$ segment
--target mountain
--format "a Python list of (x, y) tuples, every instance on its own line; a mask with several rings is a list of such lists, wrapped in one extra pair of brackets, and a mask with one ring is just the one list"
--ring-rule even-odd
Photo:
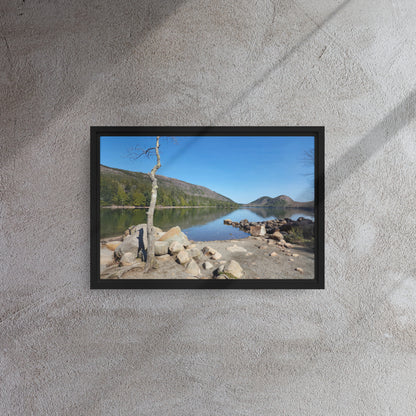
[[(101, 205), (136, 206), (148, 206), (150, 202), (151, 186), (151, 182), (147, 173), (135, 172), (100, 165), (100, 201)], [(158, 193), (157, 204), (164, 206), (223, 206), (225, 207), (237, 205), (234, 201), (205, 187), (193, 184), (176, 179), (160, 175), (156, 175), (158, 182)]]
[(293, 208), (314, 209), (314, 201), (302, 202), (298, 202), (285, 195), (281, 195), (274, 198), (268, 196), (264, 196), (244, 205), (249, 206), (255, 206), (259, 207), (263, 206), (278, 207)]

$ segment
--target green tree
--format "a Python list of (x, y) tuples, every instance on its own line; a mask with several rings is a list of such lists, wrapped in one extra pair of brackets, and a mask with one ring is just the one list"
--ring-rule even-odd
[(146, 204), (146, 200), (145, 195), (137, 191), (134, 191), (131, 198), (132, 202), (133, 205), (138, 206), (145, 206)]
[(130, 201), (129, 200), (127, 193), (125, 191), (123, 186), (119, 183), (117, 188), (117, 192), (113, 200), (114, 203), (118, 205), (128, 205), (126, 204)]

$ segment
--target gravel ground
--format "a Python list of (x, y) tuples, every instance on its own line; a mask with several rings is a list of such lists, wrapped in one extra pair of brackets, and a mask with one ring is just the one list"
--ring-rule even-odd
[[(314, 279), (314, 254), (312, 249), (297, 245), (290, 248), (279, 247), (275, 241), (257, 237), (249, 237), (244, 239), (200, 242), (194, 242), (196, 248), (202, 249), (207, 246), (211, 247), (223, 255), (219, 260), (212, 260), (209, 255), (202, 255), (200, 259), (195, 259), (200, 267), (201, 272), (198, 277), (191, 276), (186, 272), (184, 267), (176, 262), (174, 257), (167, 255), (158, 257), (158, 268), (145, 275), (143, 271), (144, 264), (139, 262), (135, 265), (122, 268), (116, 266), (107, 268), (101, 278), (142, 279), (179, 279), (212, 278), (212, 271), (230, 260), (236, 260), (244, 270), (243, 279)], [(212, 264), (213, 268), (206, 270), (201, 266), (205, 261)], [(303, 270), (298, 272), (297, 268)]]

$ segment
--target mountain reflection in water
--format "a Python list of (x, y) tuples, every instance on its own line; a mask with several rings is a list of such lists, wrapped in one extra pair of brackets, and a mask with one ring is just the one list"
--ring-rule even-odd
[[(274, 208), (270, 207), (242, 207), (237, 209), (209, 207), (201, 208), (167, 208), (155, 210), (154, 225), (165, 231), (170, 228), (177, 225), (183, 230), (190, 240), (201, 241), (223, 240), (245, 238), (248, 234), (236, 228), (222, 224), (224, 219), (230, 219), (238, 222), (244, 219), (251, 221), (263, 221), (276, 218), (291, 218), (295, 220), (300, 216), (314, 220), (314, 212), (311, 210)], [(142, 208), (136, 209), (119, 209), (101, 208), (100, 213), (100, 237), (105, 238), (120, 235), (131, 225), (146, 223), (146, 209)]]

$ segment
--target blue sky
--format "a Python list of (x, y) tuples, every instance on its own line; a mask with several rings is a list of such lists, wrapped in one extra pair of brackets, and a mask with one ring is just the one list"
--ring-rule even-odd
[[(314, 148), (314, 137), (190, 137), (175, 137), (175, 141), (161, 136), (160, 143), (161, 167), (156, 174), (175, 178), (191, 183), (207, 187), (239, 203), (248, 203), (262, 196), (275, 197), (282, 194), (287, 195), (297, 201), (313, 201), (313, 165), (304, 161), (305, 152)], [(111, 167), (140, 172), (149, 172), (155, 163), (155, 157), (150, 159), (143, 157), (137, 160), (131, 160), (128, 156), (129, 150), (136, 145), (144, 149), (155, 146), (155, 137), (112, 137), (101, 137), (100, 149), (101, 155), (101, 164)]]

